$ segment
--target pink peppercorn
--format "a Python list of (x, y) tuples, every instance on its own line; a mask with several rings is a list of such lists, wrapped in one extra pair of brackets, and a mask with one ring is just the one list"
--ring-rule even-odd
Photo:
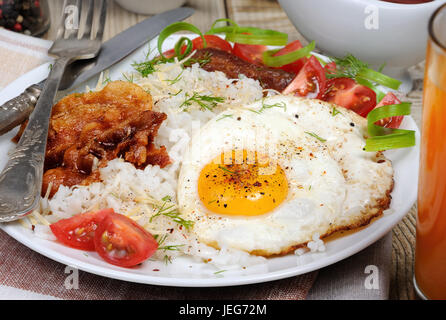
[(16, 23), (14, 26), (14, 30), (18, 32), (22, 31), (22, 25), (20, 23)]

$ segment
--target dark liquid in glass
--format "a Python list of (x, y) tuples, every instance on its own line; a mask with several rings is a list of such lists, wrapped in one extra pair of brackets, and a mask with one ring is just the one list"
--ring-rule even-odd
[(380, 1), (396, 3), (401, 4), (418, 4), (430, 2), (431, 2), (435, 0), (380, 0)]

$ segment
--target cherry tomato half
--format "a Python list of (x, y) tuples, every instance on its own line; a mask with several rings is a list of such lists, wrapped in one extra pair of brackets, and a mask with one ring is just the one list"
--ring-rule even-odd
[(327, 81), (327, 89), (324, 96), (324, 100), (354, 111), (358, 114), (364, 117), (376, 106), (376, 95), (373, 90), (365, 86), (358, 84), (351, 78), (335, 78)]
[[(405, 116), (394, 116), (396, 117), (384, 118), (374, 124), (384, 127), (398, 129), (404, 117)], [(401, 102), (393, 93), (389, 92), (383, 98), (378, 104), (376, 108), (386, 105), (400, 104)]]
[(326, 84), (326, 78), (324, 69), (321, 65), (319, 61), (312, 55), (305, 64), (291, 83), (286, 87), (282, 93), (285, 94), (294, 93), (299, 96), (309, 98), (314, 98), (321, 99), (324, 95)]
[[(215, 35), (204, 35), (205, 40), (206, 38), (207, 47), (210, 48), (216, 48), (230, 53), (232, 52), (232, 48), (231, 44), (227, 41)], [(204, 48), (203, 44), (203, 40), (201, 36), (198, 37), (192, 40), (192, 50), (196, 50)], [(171, 49), (167, 51), (162, 54), (167, 58), (171, 58), (175, 56), (175, 49)], [(186, 48), (185, 44), (181, 49), (181, 53), (185, 53)]]
[(262, 45), (257, 45), (243, 44), (235, 43), (233, 49), (232, 53), (242, 59), (248, 62), (259, 65), (263, 65), (263, 52), (269, 49), (267, 48), (269, 47)]
[(141, 226), (126, 216), (116, 213), (112, 213), (107, 216), (99, 225), (95, 233), (94, 242), (97, 253), (106, 261), (111, 264), (123, 267), (131, 267), (143, 262), (151, 256), (157, 250), (158, 244), (154, 237)]
[(76, 215), (70, 218), (60, 220), (57, 222), (50, 225), (50, 229), (59, 241), (68, 246), (74, 248), (89, 251), (94, 251), (95, 249), (94, 240), (93, 242), (95, 231), (100, 223), (108, 214), (114, 213), (113, 209), (105, 209), (95, 212), (89, 212)]
[[(289, 64), (281, 66), (280, 69), (293, 73), (298, 74), (299, 72), (307, 61), (308, 59), (305, 57), (302, 58)], [(297, 50), (303, 48), (302, 43), (298, 40), (294, 40), (296, 41), (291, 42), (281, 49), (276, 53), (272, 56), (278, 56), (286, 54)]]

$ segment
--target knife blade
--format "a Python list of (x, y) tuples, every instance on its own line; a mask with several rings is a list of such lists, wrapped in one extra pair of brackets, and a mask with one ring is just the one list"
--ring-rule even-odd
[[(148, 18), (120, 33), (102, 44), (100, 53), (97, 58), (83, 61), (79, 61), (69, 65), (59, 86), (59, 90), (63, 90), (74, 87), (113, 65), (127, 56), (135, 50), (159, 34), (165, 27), (174, 22), (183, 20), (192, 15), (195, 11), (191, 8), (185, 7), (181, 7)], [(29, 87), (20, 95), (4, 103), (0, 108), (0, 135), (4, 134), (27, 119), (30, 114), (33, 110), (44, 84), (46, 80), (40, 82)]]

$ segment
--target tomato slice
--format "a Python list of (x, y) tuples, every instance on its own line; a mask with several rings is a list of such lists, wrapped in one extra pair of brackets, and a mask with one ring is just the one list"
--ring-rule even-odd
[[(216, 48), (230, 53), (232, 52), (232, 48), (231, 44), (227, 41), (215, 35), (204, 35), (205, 40), (206, 38), (207, 47), (210, 48)], [(193, 47), (193, 50), (203, 49), (203, 39), (200, 37), (198, 37), (192, 40)]]
[[(207, 45), (208, 48), (216, 48), (230, 53), (232, 52), (232, 48), (231, 44), (227, 41), (215, 35), (204, 35)], [(192, 50), (196, 50), (204, 48), (203, 41), (203, 40), (200, 35), (199, 37), (193, 39), (192, 42)], [(171, 49), (167, 51), (162, 54), (167, 58), (170, 58), (175, 57), (175, 49)], [(186, 48), (185, 44), (181, 49), (181, 53), (185, 53)]]
[(233, 49), (232, 53), (242, 59), (248, 62), (259, 65), (263, 65), (263, 52), (269, 49), (267, 48), (269, 47), (262, 45), (255, 45), (243, 44), (235, 43)]
[(311, 56), (299, 72), (291, 83), (286, 87), (282, 93), (285, 94), (294, 93), (299, 96), (309, 98), (314, 98), (321, 99), (324, 95), (326, 84), (326, 78), (324, 69), (318, 60), (313, 56)]
[(107, 216), (99, 225), (95, 233), (94, 242), (97, 253), (106, 261), (111, 264), (123, 267), (131, 267), (143, 262), (151, 256), (158, 249), (158, 244), (151, 234), (138, 224), (129, 218), (121, 214), (113, 213)]
[[(384, 127), (397, 129), (398, 128), (399, 128), (404, 117), (405, 116), (394, 116), (396, 117), (384, 118), (374, 124)], [(400, 104), (401, 102), (393, 93), (389, 92), (383, 98), (378, 104), (376, 108), (386, 105)]]
[(74, 248), (89, 251), (94, 251), (95, 249), (94, 240), (93, 242), (95, 231), (99, 223), (108, 215), (114, 212), (113, 209), (105, 209), (95, 212), (89, 212), (76, 215), (70, 218), (60, 220), (57, 222), (50, 225), (50, 229), (59, 241), (68, 246)]
[(351, 78), (334, 78), (327, 81), (327, 90), (324, 96), (324, 100), (354, 111), (358, 114), (364, 117), (376, 106), (376, 93), (371, 89), (365, 86), (358, 84)]
[[(288, 72), (298, 74), (299, 72), (307, 61), (308, 59), (305, 57), (302, 58), (289, 64), (281, 66), (280, 69), (282, 69)], [(302, 43), (298, 40), (294, 40), (296, 41), (291, 42), (281, 49), (276, 53), (272, 56), (278, 56), (286, 54), (297, 50), (303, 48)]]
[(328, 63), (324, 66), (324, 70), (325, 68), (326, 73), (330, 74), (334, 74), (336, 70), (337, 67), (335, 62), (331, 61), (333, 62)]

